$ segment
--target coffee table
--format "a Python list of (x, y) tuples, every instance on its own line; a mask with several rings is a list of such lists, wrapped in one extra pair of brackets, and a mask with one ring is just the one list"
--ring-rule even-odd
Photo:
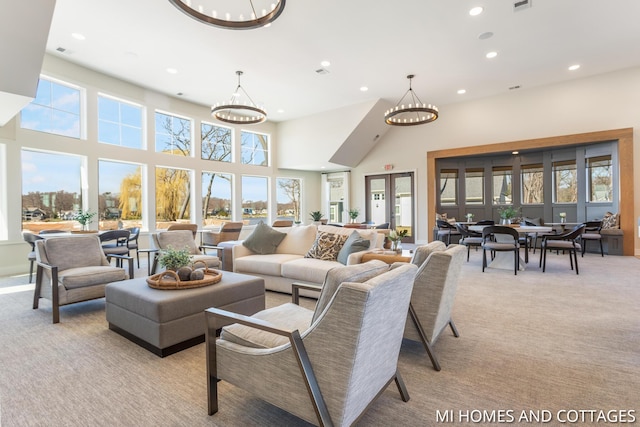
[(206, 329), (204, 310), (211, 307), (219, 308), (245, 315), (252, 315), (265, 308), (265, 292), (264, 279), (257, 277), (224, 271), (220, 283), (193, 289), (169, 290), (162, 290), (149, 287), (145, 277), (111, 283), (105, 287), (106, 316), (110, 329), (159, 356), (164, 357), (203, 342)]

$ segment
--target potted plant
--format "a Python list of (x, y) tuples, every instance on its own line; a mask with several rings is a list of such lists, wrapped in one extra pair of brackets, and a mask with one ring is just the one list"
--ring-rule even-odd
[(309, 213), (312, 219), (314, 224), (318, 225), (320, 223), (323, 218), (323, 214), (319, 211), (313, 211)]
[(81, 224), (82, 230), (83, 231), (88, 231), (88, 227), (90, 223), (91, 223), (93, 218), (98, 213), (88, 211), (84, 211), (80, 210), (77, 214), (75, 214), (73, 218)]
[(191, 262), (191, 255), (187, 248), (180, 249), (176, 249), (171, 246), (165, 249), (160, 251), (158, 258), (158, 262), (160, 265), (168, 270), (178, 271), (182, 267), (188, 266)]
[(351, 223), (355, 223), (359, 215), (359, 209), (357, 208), (353, 208), (348, 211), (349, 216), (351, 220)]
[(497, 209), (501, 219), (500, 223), (506, 225), (511, 223), (511, 220), (517, 216), (519, 212), (519, 208), (516, 208), (511, 205), (505, 205), (507, 206), (502, 206)]

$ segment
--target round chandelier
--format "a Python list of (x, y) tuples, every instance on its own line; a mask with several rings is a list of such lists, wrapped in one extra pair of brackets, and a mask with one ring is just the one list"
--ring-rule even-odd
[[(409, 88), (398, 102), (396, 106), (386, 111), (384, 115), (386, 124), (397, 126), (411, 126), (429, 123), (435, 121), (439, 115), (438, 108), (434, 105), (422, 103), (411, 87), (411, 81), (415, 76), (411, 74), (406, 77), (409, 79)], [(404, 99), (410, 94), (411, 96), (408, 104), (403, 104)]]
[[(255, 124), (265, 122), (267, 117), (265, 110), (258, 107), (253, 101), (242, 87), (240, 83), (240, 79), (243, 71), (236, 71), (238, 78), (238, 84), (231, 98), (228, 102), (218, 103), (212, 107), (211, 112), (213, 117), (221, 121), (234, 124)], [(244, 94), (248, 101), (241, 103), (239, 99)]]
[(219, 28), (243, 30), (244, 29), (253, 29), (267, 26), (277, 19), (282, 12), (285, 6), (286, 0), (169, 0), (170, 3), (189, 16), (199, 21)]

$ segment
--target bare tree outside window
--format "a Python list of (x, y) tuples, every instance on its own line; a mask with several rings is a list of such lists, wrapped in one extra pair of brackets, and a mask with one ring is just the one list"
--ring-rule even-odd
[(440, 173), (440, 205), (442, 206), (446, 205), (449, 206), (458, 205), (458, 171), (454, 169), (450, 170), (443, 169)]
[(554, 201), (557, 203), (577, 203), (577, 172), (575, 159), (570, 161), (556, 162), (553, 163), (554, 191)]
[(611, 202), (613, 198), (613, 188), (612, 179), (613, 175), (612, 166), (612, 160), (610, 155), (606, 156), (603, 156), (586, 159), (587, 172), (589, 191), (589, 201), (594, 202)]
[(539, 164), (535, 164), (533, 165), (522, 165), (521, 170), (522, 196), (522, 204), (544, 204), (544, 172), (543, 165)]
[(242, 164), (248, 164), (262, 166), (268, 166), (269, 144), (269, 139), (268, 135), (260, 134), (244, 131), (241, 132), (241, 160)]
[(494, 167), (492, 171), (493, 177), (493, 204), (509, 204), (513, 203), (512, 194), (512, 171), (511, 167)]
[(296, 222), (300, 221), (301, 182), (301, 179), (295, 178), (277, 178), (277, 213), (278, 217), (283, 219), (292, 218)]
[(175, 155), (190, 156), (192, 147), (191, 124), (191, 120), (182, 118), (175, 116), (162, 113), (156, 112), (155, 133), (155, 142), (156, 152), (171, 154)]
[[(203, 200), (203, 209), (202, 216), (205, 220), (211, 216), (218, 218), (228, 218), (231, 213), (231, 196), (230, 192), (231, 184), (231, 174), (224, 174), (203, 172), (202, 176)], [(201, 159), (224, 162), (231, 162), (232, 158), (232, 129), (214, 125), (207, 123), (201, 123), (201, 139), (202, 143), (201, 154)], [(217, 188), (225, 194), (216, 194), (213, 190)]]

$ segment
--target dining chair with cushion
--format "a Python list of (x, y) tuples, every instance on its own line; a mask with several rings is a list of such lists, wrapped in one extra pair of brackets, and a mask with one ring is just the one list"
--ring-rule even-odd
[(272, 222), (272, 227), (289, 227), (293, 226), (293, 220), (274, 220), (273, 224)]
[(158, 257), (164, 249), (172, 248), (178, 250), (185, 248), (190, 254), (192, 262), (201, 261), (205, 263), (208, 268), (219, 268), (221, 263), (219, 257), (203, 253), (200, 247), (196, 245), (190, 230), (176, 230), (172, 231), (163, 231), (152, 234), (153, 243), (158, 250), (155, 254), (151, 270), (151, 274), (155, 274), (157, 269), (158, 261)]
[(218, 232), (202, 232), (202, 250), (206, 252), (206, 248), (209, 246), (216, 246), (222, 242), (233, 241), (238, 240), (243, 226), (243, 222), (224, 222)]
[(464, 257), (464, 246), (455, 244), (446, 247), (442, 241), (435, 241), (424, 246), (416, 247), (412, 263), (418, 262), (418, 270), (415, 276), (409, 312), (404, 331), (404, 338), (422, 343), (428, 355), (435, 370), (440, 371), (441, 369), (439, 362), (433, 351), (433, 346), (444, 330), (449, 326), (454, 336), (459, 338), (459, 334), (452, 319), (452, 310)]
[(30, 263), (29, 276), (29, 283), (33, 282), (32, 281), (33, 275), (34, 263), (36, 262), (35, 243), (37, 240), (41, 240), (44, 238), (28, 231), (22, 231), (23, 238), (30, 246), (30, 251), (27, 258)]
[(520, 260), (519, 251), (520, 247), (519, 240), (519, 235), (518, 231), (511, 227), (505, 226), (498, 226), (494, 225), (484, 227), (482, 231), (482, 238), (483, 260), (482, 271), (484, 272), (487, 265), (487, 260), (486, 251), (490, 250), (493, 259), (493, 255), (496, 251), (502, 253), (511, 251), (514, 252), (514, 273), (516, 276), (520, 266)]
[(545, 273), (547, 252), (550, 250), (556, 250), (559, 254), (560, 250), (563, 253), (567, 252), (569, 254), (571, 270), (574, 270), (574, 262), (575, 264), (575, 273), (579, 275), (577, 255), (577, 251), (581, 251), (581, 245), (578, 241), (585, 230), (585, 224), (576, 225), (573, 230), (564, 233), (553, 235), (545, 235), (541, 244), (541, 251), (539, 263)]
[(456, 223), (456, 227), (461, 236), (459, 244), (463, 245), (467, 247), (467, 262), (469, 261), (470, 253), (470, 249), (472, 246), (476, 248), (481, 247), (483, 241), (481, 233), (475, 231), (469, 230), (467, 226), (463, 224)]
[(589, 241), (595, 241), (599, 242), (601, 255), (602, 257), (604, 256), (602, 240), (602, 236), (600, 233), (602, 226), (602, 220), (598, 221), (588, 221), (584, 223), (585, 227), (584, 233), (580, 237), (580, 243), (582, 248), (581, 252), (581, 256), (583, 257), (586, 249), (586, 243)]
[[(362, 283), (358, 280), (370, 273), (364, 272), (353, 281), (335, 280), (337, 287), (324, 287), (315, 310), (309, 310), (290, 303), (260, 312), (250, 317), (214, 308), (204, 311), (207, 320), (206, 351), (208, 410), (210, 415), (218, 412), (218, 381), (225, 381), (308, 422), (324, 426), (352, 426), (390, 383), (394, 381), (404, 402), (410, 399), (398, 369), (398, 358), (415, 275), (417, 267), (406, 263), (392, 270), (387, 266), (373, 267), (381, 270)], [(220, 338), (216, 339), (219, 321), (236, 323), (221, 329)], [(328, 275), (343, 276), (341, 271), (350, 267), (339, 267), (329, 271)]]
[(102, 249), (99, 238), (95, 235), (82, 235), (80, 236), (64, 236), (36, 241), (36, 257), (37, 263), (36, 280), (33, 304), (33, 309), (38, 309), (40, 298), (50, 299), (52, 303), (52, 309), (53, 323), (59, 323), (60, 319), (59, 307), (65, 305), (88, 300), (105, 297), (105, 286), (109, 283), (133, 278), (134, 272), (133, 258), (119, 255), (112, 256), (128, 260), (128, 271), (122, 268), (111, 265)]
[(459, 232), (454, 225), (445, 220), (438, 219), (436, 220), (437, 230), (437, 236), (438, 240), (441, 240), (447, 244), (447, 245), (451, 243), (451, 235), (461, 236)]
[(192, 233), (194, 239), (196, 238), (197, 234), (198, 226), (197, 224), (187, 223), (173, 223), (168, 226), (167, 231), (184, 230), (190, 230)]
[[(110, 230), (99, 234), (99, 238), (104, 252), (109, 261), (113, 255), (124, 255), (129, 256), (130, 252), (128, 244), (130, 235), (130, 231), (125, 229), (119, 230)], [(116, 265), (121, 266), (121, 258), (116, 258)]]
[(126, 229), (130, 232), (129, 238), (127, 242), (127, 247), (128, 245), (129, 250), (135, 250), (138, 268), (140, 268), (139, 253), (139, 246), (138, 242), (140, 231), (140, 227), (131, 227)]

